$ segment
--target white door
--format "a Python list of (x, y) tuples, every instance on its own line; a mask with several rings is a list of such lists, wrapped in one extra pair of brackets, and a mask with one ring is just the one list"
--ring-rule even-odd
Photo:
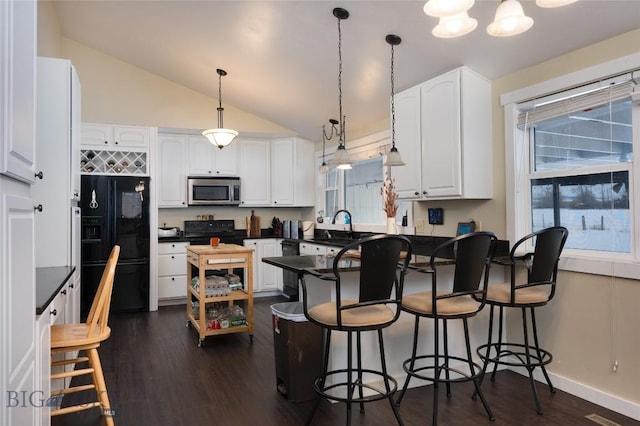
[(158, 171), (157, 176), (158, 208), (175, 207), (187, 207), (187, 179), (186, 170), (187, 138), (183, 135), (178, 135), (160, 134), (158, 138)]
[(421, 178), (422, 174), (421, 167), (421, 156), (420, 99), (420, 87), (415, 87), (395, 95), (395, 136), (396, 146), (401, 155), (402, 160), (406, 163), (404, 167), (390, 167), (390, 175), (394, 180), (396, 191), (400, 199), (414, 199), (422, 197)]
[(270, 177), (270, 141), (262, 139), (242, 139), (238, 141), (239, 157), (239, 174), (241, 178), (241, 206), (262, 206), (271, 204)]

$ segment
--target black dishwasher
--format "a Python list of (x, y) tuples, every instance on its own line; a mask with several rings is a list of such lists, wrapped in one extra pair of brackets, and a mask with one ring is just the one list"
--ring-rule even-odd
[[(299, 288), (298, 277), (296, 273), (291, 271), (283, 270), (283, 294), (291, 301), (299, 301)], [(282, 241), (282, 256), (295, 256), (299, 255), (299, 242), (295, 240), (288, 240), (286, 239)]]

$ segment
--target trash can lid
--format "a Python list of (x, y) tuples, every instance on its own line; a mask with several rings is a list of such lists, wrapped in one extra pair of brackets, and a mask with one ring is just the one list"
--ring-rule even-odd
[(284, 319), (296, 322), (300, 322), (307, 321), (307, 318), (305, 317), (302, 302), (283, 302), (271, 305), (272, 314)]

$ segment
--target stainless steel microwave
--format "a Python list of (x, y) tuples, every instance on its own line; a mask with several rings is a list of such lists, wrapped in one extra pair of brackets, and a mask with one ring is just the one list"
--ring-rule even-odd
[(240, 178), (236, 177), (217, 177), (213, 178), (201, 177), (188, 177), (188, 205), (240, 205)]

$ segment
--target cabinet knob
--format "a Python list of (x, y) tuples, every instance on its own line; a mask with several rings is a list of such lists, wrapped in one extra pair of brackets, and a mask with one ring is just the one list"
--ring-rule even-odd
[(72, 283), (70, 283), (69, 286), (69, 288), (74, 288), (74, 284)]
[(37, 173), (36, 172), (35, 177), (41, 179), (42, 181), (43, 177), (43, 172), (41, 171)]
[(104, 144), (108, 144), (108, 141), (106, 140), (105, 139)]
[(172, 254), (171, 258), (174, 259), (175, 258)]
[(34, 210), (36, 210), (40, 212), (44, 211), (43, 210), (43, 208), (42, 204), (38, 204), (40, 205), (34, 206)]
[(427, 195), (427, 191), (423, 191), (423, 195)]
[(61, 294), (66, 295), (67, 294), (67, 290), (65, 289), (61, 291)]
[(175, 277), (172, 277), (171, 280), (174, 281), (175, 281)]
[(117, 141), (115, 141), (115, 144), (117, 145), (120, 143)]
[(413, 194), (417, 196), (420, 195), (418, 191), (417, 191)]
[(57, 309), (54, 309), (50, 311), (50, 313), (52, 316), (56, 316), (57, 314)]
[(172, 247), (175, 248), (175, 244), (172, 244)]
[(79, 196), (79, 192), (74, 192), (74, 198), (78, 198)]

